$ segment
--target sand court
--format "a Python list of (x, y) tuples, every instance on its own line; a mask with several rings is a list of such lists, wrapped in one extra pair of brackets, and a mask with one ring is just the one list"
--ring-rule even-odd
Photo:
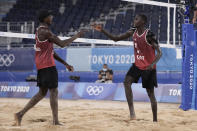
[(51, 125), (52, 121), (51, 109), (50, 108), (49, 99), (44, 99), (39, 103), (24, 116), (21, 127), (17, 127), (13, 126), (14, 120), (13, 114), (23, 108), (25, 104), (30, 100), (26, 99), (20, 99), (4, 98), (0, 98), (0, 131), (64, 131), (66, 130), (71, 131), (167, 131), (196, 131), (197, 129), (196, 122), (197, 124), (197, 112), (192, 110), (188, 111), (183, 111), (179, 109), (179, 104), (158, 103), (158, 123), (152, 123), (152, 115), (150, 103), (136, 102), (134, 103), (136, 112), (137, 120), (130, 121), (129, 116), (128, 107), (126, 102), (110, 101), (79, 100), (59, 100), (59, 118), (63, 126), (55, 126)]

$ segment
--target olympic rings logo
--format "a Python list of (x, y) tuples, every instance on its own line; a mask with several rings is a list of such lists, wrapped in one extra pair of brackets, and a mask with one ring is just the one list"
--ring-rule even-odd
[(98, 96), (100, 94), (104, 91), (104, 87), (102, 86), (88, 86), (86, 89), (87, 93), (91, 96), (92, 95)]
[(9, 67), (7, 66), (11, 66), (11, 65), (15, 60), (15, 58), (14, 54), (0, 54), (0, 67), (4, 66)]

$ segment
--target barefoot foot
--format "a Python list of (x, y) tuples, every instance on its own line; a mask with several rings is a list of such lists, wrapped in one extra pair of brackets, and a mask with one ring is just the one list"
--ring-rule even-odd
[(21, 126), (22, 116), (20, 113), (15, 113), (14, 116), (15, 120), (15, 124), (13, 125), (17, 126)]
[(53, 125), (57, 125), (61, 126), (64, 125), (59, 122), (59, 121), (57, 122), (53, 122)]
[(153, 122), (157, 122), (157, 120), (153, 120)]
[(130, 120), (136, 120), (136, 116), (130, 116)]

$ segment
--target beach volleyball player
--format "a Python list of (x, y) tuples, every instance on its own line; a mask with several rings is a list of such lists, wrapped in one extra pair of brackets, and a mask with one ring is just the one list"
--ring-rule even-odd
[(15, 114), (15, 121), (16, 121), (15, 125), (20, 126), (22, 118), (26, 112), (39, 102), (39, 101), (45, 97), (49, 89), (50, 93), (50, 104), (52, 112), (53, 118), (53, 123), (54, 125), (58, 125), (60, 124), (58, 118), (58, 88), (57, 90), (58, 84), (58, 75), (55, 64), (54, 58), (58, 61), (65, 65), (65, 66), (69, 71), (73, 71), (73, 67), (68, 64), (55, 53), (53, 48), (53, 44), (55, 44), (63, 48), (64, 47), (69, 46), (69, 44), (79, 37), (84, 34), (84, 31), (81, 31), (69, 39), (65, 40), (61, 40), (55, 35), (51, 32), (50, 28), (49, 28), (52, 22), (53, 17), (51, 12), (47, 10), (43, 10), (39, 12), (39, 14), (38, 18), (40, 23), (36, 31), (35, 38), (36, 42), (36, 46), (35, 61), (37, 69), (37, 84), (39, 87), (39, 92), (34, 96), (32, 98), (22, 110)]
[[(131, 67), (127, 73), (124, 82), (125, 92), (129, 108), (130, 113), (130, 117), (132, 120), (137, 118), (136, 117), (133, 102), (133, 95), (131, 87), (132, 83), (137, 82), (141, 76), (142, 80), (142, 85), (146, 90), (150, 99), (153, 115), (153, 121), (157, 123), (157, 102), (154, 93), (154, 87), (157, 87), (156, 68), (156, 64), (159, 60), (162, 55), (162, 53), (154, 34), (148, 29), (144, 28), (147, 22), (147, 18), (145, 15), (141, 14), (135, 17), (134, 22), (134, 26), (132, 29), (125, 33), (121, 35), (117, 36), (115, 36), (109, 33), (102, 28), (102, 25), (93, 25), (94, 29), (103, 33), (111, 39), (115, 41), (118, 41), (126, 39), (132, 37), (134, 45), (134, 48), (135, 62)], [(155, 49), (157, 53), (155, 56)]]

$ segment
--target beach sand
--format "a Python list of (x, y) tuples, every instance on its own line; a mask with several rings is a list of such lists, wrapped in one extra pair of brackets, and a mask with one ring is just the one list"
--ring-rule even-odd
[(137, 120), (130, 121), (128, 107), (126, 102), (110, 101), (79, 100), (59, 100), (59, 119), (63, 126), (52, 126), (52, 116), (49, 101), (49, 99), (45, 99), (40, 102), (33, 108), (28, 112), (25, 115), (22, 121), (22, 125), (19, 127), (13, 126), (14, 122), (14, 114), (25, 106), (29, 99), (0, 98), (0, 131), (197, 131), (197, 111), (189, 110), (191, 111), (183, 111), (179, 109), (179, 104), (158, 103), (158, 122), (153, 124), (152, 119), (152, 113), (150, 103), (135, 102), (135, 108)]

